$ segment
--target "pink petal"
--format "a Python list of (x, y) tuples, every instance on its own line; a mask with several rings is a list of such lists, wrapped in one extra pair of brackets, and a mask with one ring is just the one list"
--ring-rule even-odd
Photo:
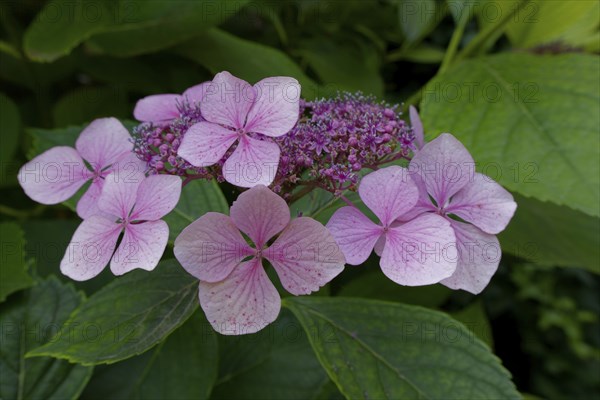
[(380, 262), (382, 270), (391, 280), (399, 284), (409, 286), (417, 286), (437, 283), (453, 274), (456, 269), (457, 260), (455, 255), (456, 239), (450, 223), (443, 217), (430, 213), (420, 215), (415, 219), (398, 227), (390, 228), (386, 236), (386, 241)]
[(114, 163), (133, 149), (133, 141), (127, 129), (115, 118), (101, 118), (93, 121), (83, 130), (76, 142), (75, 146), (80, 155), (97, 171)]
[(397, 166), (391, 166), (371, 173), (362, 178), (359, 188), (359, 194), (365, 205), (371, 209), (380, 220), (384, 226), (388, 226), (396, 219), (403, 214), (407, 212), (416, 204), (418, 197), (418, 190), (413, 180), (409, 177), (407, 169)]
[(209, 85), (205, 90), (205, 100), (200, 104), (200, 108), (202, 115), (207, 121), (228, 126), (238, 129), (244, 128), (247, 115), (253, 103), (256, 96), (254, 89), (249, 83), (233, 76), (229, 72), (225, 71), (217, 74)]
[(159, 95), (153, 95), (142, 98), (136, 104), (134, 111), (134, 116), (138, 121), (147, 122), (166, 122), (179, 117), (179, 111), (177, 105), (183, 100), (182, 96), (175, 94), (161, 94)]
[(254, 254), (254, 249), (248, 246), (238, 229), (233, 223), (230, 217), (219, 213), (209, 212), (204, 215), (185, 228), (176, 239), (174, 245), (174, 254), (185, 270), (192, 275), (203, 281), (212, 282), (217, 282), (226, 278), (231, 272), (245, 257)]
[(276, 289), (269, 279), (262, 266), (260, 259), (254, 258), (252, 260), (240, 263), (225, 280), (216, 283), (200, 282), (199, 289), (199, 300), (209, 322), (216, 331), (224, 335), (237, 335), (254, 333), (262, 329), (276, 319), (279, 313), (281, 305), (281, 299)]
[(515, 212), (517, 205), (511, 194), (500, 185), (488, 177), (480, 173), (476, 173), (473, 180), (461, 189), (452, 199), (449, 207), (445, 208), (447, 213), (454, 214), (475, 225), (486, 233), (492, 234), (496, 234), (505, 229)]
[(290, 212), (286, 202), (262, 184), (240, 194), (231, 207), (230, 212), (231, 219), (238, 228), (249, 236), (258, 249), (262, 249), (269, 239), (284, 229), (288, 224), (290, 220)]
[(271, 77), (259, 81), (254, 87), (257, 97), (248, 115), (245, 131), (255, 132), (272, 137), (282, 136), (291, 130), (295, 125), (299, 117), (299, 113), (300, 85), (296, 79), (288, 77)]
[(337, 210), (330, 219), (327, 224), (327, 228), (335, 239), (345, 257), (347, 263), (351, 265), (358, 265), (366, 261), (373, 250), (376, 243), (383, 233), (383, 228), (374, 223), (355, 207), (344, 207)]
[(101, 211), (122, 219), (128, 219), (136, 201), (138, 187), (144, 179), (144, 175), (140, 173), (133, 174), (132, 176), (124, 176), (116, 171), (106, 176), (103, 189), (98, 201), (97, 206)]
[(249, 188), (258, 185), (270, 185), (273, 181), (277, 171), (280, 155), (280, 147), (269, 139), (265, 140), (260, 140), (252, 138), (248, 136), (242, 136), (235, 151), (231, 154), (225, 162), (223, 169), (223, 175), (228, 182), (236, 186)]
[(84, 162), (75, 149), (64, 146), (58, 146), (50, 149), (34, 158), (20, 168), (18, 175), (18, 179), (21, 186), (27, 195), (34, 200), (43, 204), (56, 204), (66, 200), (74, 195), (77, 191), (89, 179), (90, 173), (85, 166)]
[(409, 221), (413, 219), (419, 215), (425, 212), (437, 212), (437, 208), (432, 202), (429, 196), (424, 182), (419, 174), (415, 173), (408, 173), (415, 184), (418, 190), (418, 199), (415, 205), (407, 212), (401, 215), (398, 219), (400, 221)]
[(424, 145), (424, 131), (423, 127), (422, 122), (417, 111), (415, 107), (411, 105), (409, 108), (409, 112), (411, 124), (413, 129), (413, 132), (415, 137), (414, 141), (417, 149), (421, 149)]
[(85, 219), (93, 215), (100, 213), (100, 211), (97, 205), (103, 186), (104, 180), (99, 178), (95, 178), (87, 190), (79, 200), (76, 207), (77, 213), (80, 218)]
[(121, 242), (111, 261), (110, 269), (116, 275), (122, 275), (134, 269), (138, 268), (150, 271), (156, 267), (163, 254), (167, 244), (169, 233), (169, 229), (165, 221), (160, 220), (156, 221), (151, 221), (138, 224), (129, 224), (125, 227), (125, 231)]
[(457, 241), (458, 257), (458, 262), (456, 270), (452, 276), (441, 281), (442, 284), (452, 289), (462, 289), (477, 295), (487, 286), (498, 267), (501, 256), (501, 251), (499, 242), (496, 236), (485, 233), (473, 225), (450, 220), (455, 233)]
[(191, 126), (187, 131), (178, 150), (178, 155), (193, 165), (199, 167), (211, 166), (221, 160), (231, 145), (235, 142), (238, 137), (237, 133), (219, 125), (208, 122), (201, 122)]
[(207, 92), (208, 92), (211, 84), (211, 82), (204, 82), (194, 86), (187, 89), (183, 94), (183, 98), (188, 102), (193, 105), (198, 105), (205, 100)]
[(418, 152), (414, 155), (409, 168), (411, 173), (415, 173), (420, 175), (424, 181), (428, 192), (435, 200), (440, 208), (446, 206), (449, 199), (468, 183), (472, 179), (475, 172), (475, 165), (471, 156), (467, 150), (455, 137), (448, 133), (444, 133), (432, 141), (428, 143)]
[(143, 180), (138, 189), (134, 211), (129, 220), (158, 220), (174, 209), (178, 202), (180, 197), (182, 185), (182, 181), (180, 177), (172, 175), (152, 175)]
[(295, 295), (310, 294), (326, 284), (343, 271), (345, 260), (344, 256), (332, 235), (323, 225), (311, 218), (302, 217), (293, 220), (269, 248), (264, 251), (265, 258), (269, 260), (275, 269), (284, 288), (289, 292)]
[(122, 226), (114, 221), (98, 215), (94, 215), (82, 222), (75, 232), (60, 264), (60, 269), (63, 274), (75, 280), (80, 281), (91, 279), (100, 273), (108, 263), (114, 251)]

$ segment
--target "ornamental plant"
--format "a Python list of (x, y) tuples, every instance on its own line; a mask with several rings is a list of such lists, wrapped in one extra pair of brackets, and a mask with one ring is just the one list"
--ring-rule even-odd
[[(461, 143), (450, 134), (444, 134), (424, 145), (422, 125), (414, 107), (410, 109), (415, 128), (399, 118), (397, 107), (360, 95), (342, 94), (333, 99), (299, 103), (300, 84), (291, 77), (267, 77), (253, 86), (224, 70), (213, 79), (186, 90), (183, 95), (156, 95), (140, 99), (133, 114), (141, 121), (132, 138), (116, 119), (95, 120), (77, 139), (77, 150), (65, 147), (51, 148), (20, 168), (19, 181), (30, 197), (48, 202), (64, 201), (89, 178), (93, 183), (77, 206), (85, 220), (75, 232), (60, 265), (61, 272), (75, 280), (86, 280), (97, 276), (110, 261), (111, 271), (118, 276), (137, 268), (153, 271), (166, 248), (170, 228), (161, 219), (177, 206), (182, 186), (198, 179), (224, 180), (243, 189), (227, 215), (208, 212), (181, 231), (174, 242), (173, 253), (184, 269), (199, 280), (199, 300), (206, 317), (217, 332), (236, 335), (254, 333), (276, 320), (280, 309), (279, 293), (264, 271), (263, 260), (274, 268), (284, 288), (293, 295), (305, 295), (320, 289), (343, 271), (344, 264), (359, 265), (365, 262), (373, 250), (381, 257), (380, 268), (395, 283), (412, 287), (441, 282), (449, 287), (479, 293), (487, 285), (499, 263), (500, 245), (493, 235), (503, 231), (517, 208), (511, 194), (483, 174), (474, 172), (474, 161)], [(289, 203), (316, 188), (323, 188), (348, 204), (334, 212), (326, 226), (304, 215), (290, 221)], [(376, 215), (378, 222), (372, 221), (345, 193), (356, 189), (364, 206)], [(58, 164), (59, 179), (50, 185), (42, 174), (51, 163)], [(90, 172), (79, 154), (97, 163)], [(489, 246), (493, 248), (494, 257), (488, 261)], [(408, 166), (389, 165), (408, 160)], [(63, 166), (71, 168), (66, 175)]]
[(590, 398), (597, 390), (600, 233), (596, 230), (600, 216), (598, 13), (598, 2), (487, 1), (348, 1), (336, 2), (220, 0), (174, 1), (57, 1), (0, 3), (0, 309), (0, 399), (449, 399)]

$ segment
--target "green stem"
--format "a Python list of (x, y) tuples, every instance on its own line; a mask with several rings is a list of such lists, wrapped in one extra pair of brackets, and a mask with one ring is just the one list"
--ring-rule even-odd
[(443, 74), (448, 68), (451, 64), (456, 54), (459, 45), (464, 33), (467, 24), (469, 20), (470, 12), (465, 8), (463, 10), (456, 28), (454, 31), (442, 62), (437, 74)]

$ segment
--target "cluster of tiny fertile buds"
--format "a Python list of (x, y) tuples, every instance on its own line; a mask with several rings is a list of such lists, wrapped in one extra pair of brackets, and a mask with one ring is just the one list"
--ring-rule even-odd
[[(246, 188), (232, 205), (228, 215), (208, 212), (184, 229), (175, 240), (173, 253), (185, 270), (199, 279), (199, 301), (213, 328), (224, 334), (256, 333), (277, 318), (282, 303), (278, 292), (265, 272), (262, 261), (270, 262), (284, 288), (293, 295), (305, 295), (317, 290), (342, 272), (345, 264), (358, 265), (364, 263), (373, 251), (380, 256), (380, 266), (386, 277), (401, 285), (416, 286), (438, 283), (477, 294), (485, 288), (498, 267), (501, 254), (497, 235), (507, 226), (517, 207), (511, 194), (487, 176), (475, 172), (473, 157), (455, 137), (446, 133), (425, 144), (422, 124), (415, 109), (410, 107), (411, 128), (402, 120), (396, 107), (359, 94), (312, 101), (300, 101), (298, 81), (287, 77), (266, 78), (253, 85), (222, 71), (212, 81), (192, 87), (182, 94), (151, 95), (139, 101), (133, 113), (142, 124), (134, 129), (134, 139), (120, 122), (112, 117), (93, 121), (79, 136), (74, 147), (59, 146), (42, 153), (23, 166), (19, 172), (19, 183), (31, 198), (45, 204), (57, 204), (73, 196), (87, 182), (92, 182), (77, 204), (77, 213), (84, 220), (75, 232), (60, 266), (62, 273), (78, 281), (96, 277), (108, 264), (117, 276), (137, 268), (153, 270), (163, 255), (169, 236), (169, 226), (162, 219), (177, 206), (183, 184), (192, 179), (215, 179)], [(308, 189), (319, 187), (341, 196), (345, 190), (357, 190), (363, 206), (350, 203), (336, 211), (326, 225), (307, 217), (291, 218), (288, 202), (302, 184)], [(404, 158), (408, 168), (389, 164)], [(377, 222), (370, 220), (364, 207), (377, 217)], [(251, 166), (257, 173), (248, 175)]]

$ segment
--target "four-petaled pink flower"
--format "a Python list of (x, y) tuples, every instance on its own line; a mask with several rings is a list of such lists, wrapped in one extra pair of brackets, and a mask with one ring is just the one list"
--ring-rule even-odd
[[(166, 223), (160, 219), (175, 207), (179, 199), (182, 185), (181, 178), (170, 175), (155, 175), (145, 178), (143, 174), (137, 173), (128, 176), (116, 173), (106, 176), (104, 187), (98, 202), (99, 213), (84, 220), (75, 232), (60, 265), (61, 272), (73, 279), (79, 281), (87, 280), (99, 274), (110, 261), (111, 271), (116, 275), (121, 275), (136, 268), (147, 270), (153, 270), (159, 262), (168, 241), (169, 229)], [(115, 251), (120, 232), (124, 232), (121, 242)]]
[(227, 72), (221, 72), (215, 76), (207, 89), (203, 100), (200, 104), (201, 114), (206, 121), (197, 123), (188, 129), (178, 150), (178, 155), (196, 167), (207, 167), (215, 164), (223, 158), (231, 146), (237, 142), (237, 147), (223, 164), (223, 175), (228, 182), (241, 187), (252, 187), (259, 184), (270, 185), (275, 177), (280, 156), (280, 148), (269, 138), (285, 135), (293, 128), (299, 118), (299, 108), (300, 86), (296, 79), (288, 77), (272, 77), (261, 80), (253, 86)]
[(18, 175), (18, 179), (26, 194), (35, 201), (44, 204), (57, 204), (70, 198), (88, 181), (92, 181), (91, 185), (79, 201), (77, 205), (77, 213), (82, 218), (86, 218), (98, 212), (96, 204), (101, 193), (105, 177), (112, 172), (120, 168), (125, 170), (144, 169), (143, 165), (132, 153), (133, 145), (131, 137), (125, 127), (116, 118), (102, 118), (92, 122), (82, 131), (75, 144), (75, 148), (64, 146), (60, 146), (52, 148), (32, 159), (21, 168)]
[[(427, 144), (415, 154), (409, 166), (410, 173), (419, 190), (419, 199), (414, 209), (399, 218), (407, 221), (418, 215), (442, 215), (449, 221), (455, 233), (457, 241), (458, 261), (456, 273), (440, 282), (453, 289), (462, 289), (475, 294), (480, 293), (487, 285), (498, 267), (501, 253), (499, 242), (495, 235), (501, 232), (507, 225), (514, 214), (517, 206), (511, 194), (492, 179), (480, 173), (475, 172), (475, 163), (468, 151), (453, 135), (445, 133)], [(453, 215), (458, 217), (467, 223), (449, 217)]]
[(409, 176), (407, 169), (397, 166), (392, 166), (371, 173), (362, 178), (358, 192), (363, 202), (380, 219), (380, 224), (375, 224), (356, 207), (347, 206), (336, 211), (328, 223), (327, 227), (339, 245), (346, 258), (347, 264), (358, 265), (366, 261), (374, 248), (381, 255), (380, 266), (385, 275), (398, 284), (410, 286), (426, 285), (436, 283), (452, 275), (456, 268), (456, 258), (445, 254), (454, 250), (455, 236), (449, 222), (439, 215), (431, 214), (423, 214), (405, 223), (396, 222), (397, 218), (409, 211), (417, 203), (418, 189)]
[(145, 122), (151, 122), (155, 124), (167, 124), (172, 120), (179, 117), (180, 113), (180, 107), (187, 105), (198, 107), (205, 95), (210, 82), (205, 82), (189, 88), (181, 95), (175, 94), (165, 94), (151, 95), (143, 98), (138, 101), (134, 109), (134, 116), (138, 121)]
[[(263, 258), (269, 261), (277, 273), (284, 288), (294, 295), (307, 294), (326, 284), (343, 270), (344, 257), (334, 239), (324, 226), (311, 218), (301, 217), (290, 221), (290, 213), (286, 202), (263, 185), (258, 185), (240, 195), (231, 207), (230, 216), (218, 213), (209, 212), (184, 229), (175, 241), (174, 252), (177, 259), (188, 272), (199, 279), (199, 298), (201, 306), (214, 329), (223, 334), (246, 334), (258, 331), (277, 318), (281, 304), (280, 297), (276, 288), (270, 281), (262, 265)], [(249, 246), (240, 231), (246, 234), (254, 243), (254, 247)], [(268, 247), (267, 242), (279, 233), (277, 239)]]

